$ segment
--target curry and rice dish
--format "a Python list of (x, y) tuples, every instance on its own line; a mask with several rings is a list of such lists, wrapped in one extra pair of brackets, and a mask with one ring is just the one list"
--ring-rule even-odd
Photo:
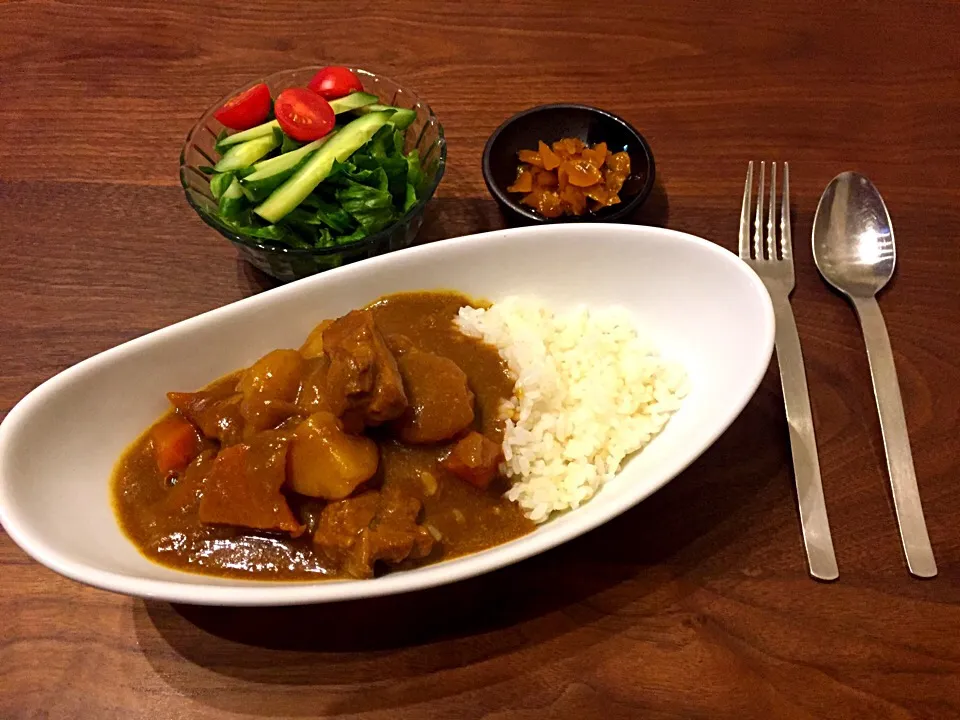
[[(395, 294), (338, 318), (321, 321), (299, 349), (279, 349), (196, 392), (169, 392), (172, 409), (128, 448), (115, 470), (113, 493), (118, 520), (129, 538), (149, 559), (169, 567), (214, 575), (271, 579), (367, 578), (484, 550), (522, 536), (555, 514), (585, 503), (618, 470), (624, 458), (651, 440), (679, 405), (685, 383), (683, 372), (660, 361), (620, 316), (554, 315), (536, 302), (517, 298), (482, 307), (453, 292)], [(588, 366), (577, 356), (586, 344), (603, 355)], [(625, 391), (624, 381), (636, 383), (637, 392)]]

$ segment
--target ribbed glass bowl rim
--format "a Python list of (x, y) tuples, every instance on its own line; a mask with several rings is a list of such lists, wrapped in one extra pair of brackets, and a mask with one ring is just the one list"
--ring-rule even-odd
[(286, 256), (301, 257), (330, 255), (375, 245), (397, 227), (405, 224), (422, 210), (433, 196), (445, 172), (447, 150), (443, 127), (430, 105), (421, 99), (417, 94), (388, 77), (358, 68), (349, 68), (356, 74), (391, 83), (409, 97), (414, 105), (419, 104), (427, 111), (429, 118), (435, 120), (438, 135), (439, 151), (436, 171), (428, 187), (416, 204), (395, 222), (374, 234), (353, 242), (322, 248), (293, 248), (268, 245), (250, 236), (238, 234), (212, 217), (206, 209), (199, 207), (190, 194), (193, 190), (185, 178), (185, 170), (203, 176), (198, 167), (187, 162), (185, 156), (191, 145), (195, 144), (193, 139), (197, 133), (205, 129), (214, 112), (231, 98), (258, 83), (282, 82), (291, 75), (321, 70), (326, 65), (310, 65), (297, 68), (283, 70), (264, 77), (252, 80), (228, 93), (206, 109), (187, 135), (181, 149), (179, 178), (187, 201), (203, 221), (232, 241), (259, 251)]

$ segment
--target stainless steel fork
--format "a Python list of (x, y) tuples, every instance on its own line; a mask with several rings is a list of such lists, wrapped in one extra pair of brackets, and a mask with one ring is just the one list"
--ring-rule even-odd
[[(776, 203), (776, 163), (771, 163), (769, 203), (764, 214), (765, 162), (760, 163), (756, 211), (751, 235), (751, 203), (754, 164), (751, 160), (748, 165), (740, 222), (739, 255), (761, 278), (772, 300), (776, 322), (775, 343), (787, 419), (802, 530), (810, 574), (820, 580), (834, 580), (839, 576), (823, 493), (814, 428), (800, 342), (789, 298), (795, 286), (795, 278), (790, 223), (789, 190), (789, 165), (784, 163), (782, 201), (778, 223)], [(777, 224), (780, 232), (777, 241)]]

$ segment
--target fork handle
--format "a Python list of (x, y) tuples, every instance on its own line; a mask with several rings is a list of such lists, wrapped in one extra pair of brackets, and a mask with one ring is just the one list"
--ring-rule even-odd
[(888, 333), (878, 304), (874, 298), (851, 298), (860, 319), (878, 408), (895, 510), (908, 569), (914, 575), (920, 577), (933, 577), (937, 575), (937, 569), (924, 518), (910, 445), (900, 389)]
[(773, 301), (776, 322), (775, 343), (789, 432), (800, 518), (810, 574), (819, 580), (835, 580), (839, 575), (824, 497), (811, 409), (799, 336), (791, 306), (787, 297)]

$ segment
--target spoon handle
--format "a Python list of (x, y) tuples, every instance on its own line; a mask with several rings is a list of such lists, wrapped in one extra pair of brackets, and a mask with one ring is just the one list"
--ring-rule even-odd
[(853, 298), (853, 304), (859, 316), (866, 347), (878, 409), (885, 449), (893, 499), (907, 565), (910, 572), (917, 577), (934, 577), (938, 573), (925, 522), (914, 467), (900, 389), (888, 333), (878, 303), (872, 298)]

